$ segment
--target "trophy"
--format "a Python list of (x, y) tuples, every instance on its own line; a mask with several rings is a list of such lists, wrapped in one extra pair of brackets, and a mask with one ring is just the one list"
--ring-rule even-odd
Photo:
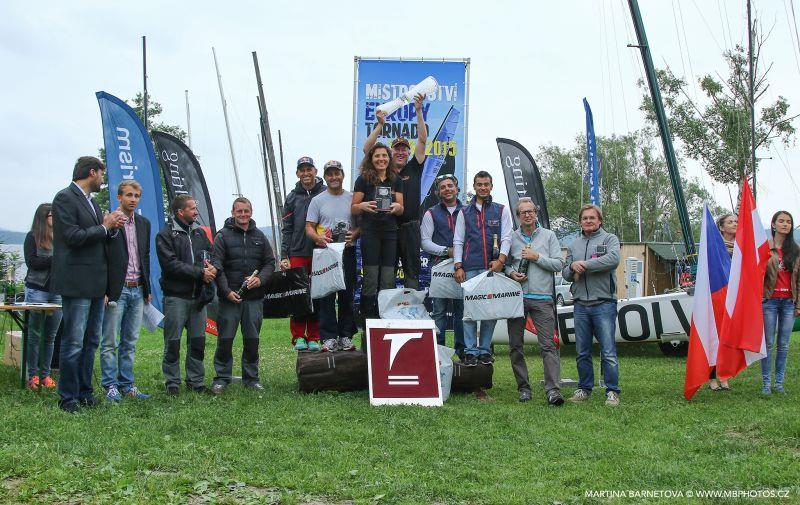
[(391, 191), (391, 187), (381, 186), (376, 186), (375, 198), (377, 205), (377, 211), (387, 212), (390, 210), (390, 206), (392, 202)]
[(414, 98), (417, 94), (426, 95), (432, 94), (439, 86), (437, 80), (432, 76), (428, 76), (421, 82), (413, 86), (407, 91), (400, 96), (389, 102), (380, 105), (377, 109), (379, 111), (384, 111), (387, 116), (391, 114), (403, 106), (414, 102)]

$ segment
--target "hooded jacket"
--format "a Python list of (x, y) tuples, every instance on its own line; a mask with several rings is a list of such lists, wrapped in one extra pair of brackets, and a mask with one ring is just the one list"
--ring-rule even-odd
[(327, 189), (322, 179), (317, 176), (314, 187), (307, 191), (299, 180), (287, 197), (285, 202), (281, 233), (281, 258), (286, 259), (293, 257), (311, 257), (313, 253), (314, 243), (306, 236), (305, 227), (308, 207), (312, 198)]
[[(570, 290), (576, 302), (589, 302), (616, 301), (616, 269), (620, 260), (620, 244), (618, 238), (601, 227), (588, 235), (581, 233), (570, 245), (565, 267), (562, 272), (562, 277), (572, 283)], [(586, 261), (586, 271), (575, 280), (576, 273), (572, 270), (571, 266), (574, 261)]]
[(241, 297), (247, 300), (259, 299), (264, 297), (264, 287), (268, 278), (275, 271), (275, 260), (272, 248), (263, 232), (257, 228), (254, 220), (250, 219), (247, 231), (236, 225), (233, 217), (226, 219), (222, 229), (216, 234), (213, 247), (214, 251), (212, 263), (219, 271), (216, 281), (220, 299), (226, 299), (230, 291), (238, 291), (242, 285), (245, 278), (249, 277), (255, 269), (259, 271), (258, 276), (261, 281), (261, 287), (250, 290), (246, 290)]
[(196, 299), (200, 297), (201, 289), (204, 284), (203, 280), (204, 270), (202, 259), (203, 251), (207, 252), (210, 261), (211, 257), (212, 244), (205, 232), (195, 221), (189, 228), (188, 233), (177, 223), (177, 219), (173, 217), (172, 224), (163, 228), (156, 236), (156, 247), (158, 260), (162, 271), (160, 283), (164, 295), (187, 299)]

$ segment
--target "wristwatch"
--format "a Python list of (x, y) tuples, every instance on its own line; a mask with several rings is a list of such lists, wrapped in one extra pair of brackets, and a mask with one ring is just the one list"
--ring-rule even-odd
[(448, 256), (449, 247), (444, 247), (440, 254), (441, 256), (446, 257)]
[(459, 263), (454, 265), (454, 270), (458, 270), (463, 269), (461, 263)]

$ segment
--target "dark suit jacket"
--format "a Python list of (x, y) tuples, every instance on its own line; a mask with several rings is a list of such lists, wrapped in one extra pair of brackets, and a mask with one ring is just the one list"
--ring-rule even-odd
[[(118, 233), (110, 240), (108, 250), (108, 294), (109, 300), (118, 300), (121, 295), (125, 279), (129, 258), (127, 246), (127, 238), (125, 228), (120, 228)], [(139, 281), (143, 283), (142, 291), (145, 298), (151, 293), (150, 282), (150, 241), (151, 223), (144, 217), (136, 213), (134, 220), (136, 235), (137, 248), (141, 277)]]
[(64, 296), (76, 298), (98, 298), (106, 295), (107, 275), (106, 245), (109, 238), (102, 224), (102, 214), (96, 203), (92, 202), (93, 213), (80, 188), (73, 184), (56, 194), (52, 205), (53, 223), (53, 255), (51, 275), (51, 291)]

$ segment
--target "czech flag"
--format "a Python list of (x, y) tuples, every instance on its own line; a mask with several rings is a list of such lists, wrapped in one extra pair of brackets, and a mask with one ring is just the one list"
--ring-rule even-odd
[(708, 382), (711, 371), (717, 363), (717, 356), (725, 309), (725, 304), (729, 281), (729, 273), (731, 262), (724, 242), (707, 205), (704, 205), (692, 315), (684, 391), (684, 397), (689, 401), (698, 389)]
[(770, 254), (770, 249), (765, 230), (761, 222), (749, 184), (745, 178), (743, 183), (739, 217), (726, 302), (726, 313), (721, 334), (717, 370), (718, 379), (725, 380), (736, 375), (752, 363), (766, 357), (762, 304), (763, 286), (766, 267)]

